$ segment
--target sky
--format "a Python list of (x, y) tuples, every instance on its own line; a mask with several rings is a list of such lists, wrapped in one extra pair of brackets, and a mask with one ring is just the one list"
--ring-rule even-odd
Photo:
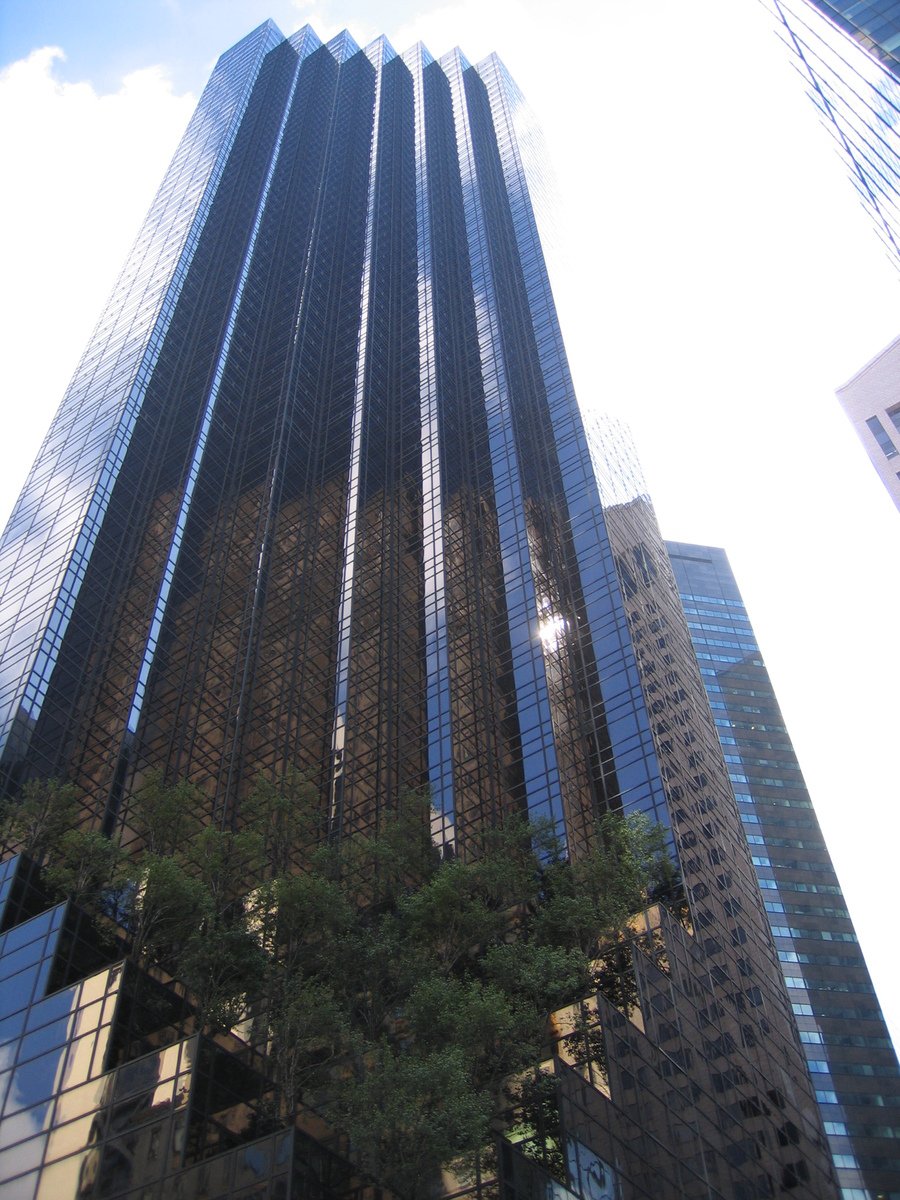
[(458, 43), (472, 62), (497, 49), (537, 112), (557, 181), (561, 249), (553, 284), (580, 403), (629, 420), (665, 537), (725, 547), (744, 595), (896, 1044), (900, 1044), (900, 972), (892, 881), (898, 873), (900, 776), (896, 752), (900, 643), (893, 618), (900, 589), (900, 519), (832, 393), (900, 332), (900, 275), (888, 260), (759, 0), (640, 0), (558, 0), (551, 12), (543, 0), (392, 0), (5, 0), (0, 13), (0, 155), (6, 181), (0, 192), (0, 388), (4, 417), (0, 451), (0, 522), (5, 518), (217, 55), (268, 16), (287, 34), (309, 21), (324, 39), (347, 26), (361, 44), (383, 31), (400, 52), (419, 38), (438, 56)]

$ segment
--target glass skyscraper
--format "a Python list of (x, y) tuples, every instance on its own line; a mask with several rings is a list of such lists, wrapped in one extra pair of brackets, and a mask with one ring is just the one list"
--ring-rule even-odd
[(765, 904), (827, 1133), (844, 1200), (871, 1200), (896, 1194), (900, 1177), (900, 1154), (895, 1150), (900, 1129), (900, 1069), (843, 896), (742, 599), (724, 550), (668, 541), (669, 553)]
[(887, 0), (864, 3), (833, 3), (828, 0), (764, 0), (776, 15), (778, 31), (808, 83), (809, 93), (846, 164), (851, 181), (895, 265), (900, 265), (900, 132), (900, 66), (897, 61), (900, 44), (900, 10)]
[(810, 0), (816, 6), (882, 62), (896, 75), (900, 76), (900, 8), (891, 0)]
[[(595, 999), (607, 1049), (585, 1068), (552, 1047), (567, 1157), (553, 1181), (505, 1140), (492, 1178), (481, 1176), (468, 1189), (487, 1196), (595, 1195), (600, 1173), (615, 1198), (834, 1196), (833, 1175), (797, 1032), (673, 580), (649, 503), (613, 455), (598, 485), (571, 383), (541, 246), (541, 179), (534, 122), (497, 57), (473, 67), (458, 50), (435, 61), (421, 45), (399, 56), (383, 38), (361, 50), (346, 32), (324, 46), (308, 26), (287, 40), (267, 22), (220, 59), (59, 410), (0, 543), (0, 769), (8, 795), (35, 778), (62, 778), (77, 789), (85, 825), (131, 844), (129, 799), (151, 771), (196, 786), (205, 823), (231, 829), (254, 782), (299, 771), (317, 784), (331, 841), (377, 827), (404, 787), (428, 788), (435, 839), (447, 854), (471, 855), (480, 830), (512, 813), (549, 821), (577, 858), (604, 812), (643, 813), (664, 826), (683, 878), (684, 906), (644, 913), (618, 968), (627, 985)], [(134, 962), (104, 962), (72, 905), (43, 906), (30, 890), (27, 864), (8, 862), (2, 883), (3, 1109), (0, 1170), (7, 1196), (31, 1200), (110, 1196), (351, 1196), (366, 1190), (308, 1131), (261, 1132), (259, 1071), (236, 1032), (218, 1041), (185, 1032), (184, 996), (163, 979), (138, 995)]]

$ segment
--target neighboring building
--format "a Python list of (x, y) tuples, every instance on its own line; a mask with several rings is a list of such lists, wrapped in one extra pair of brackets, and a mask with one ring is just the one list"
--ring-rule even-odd
[(900, 337), (887, 347), (837, 391), (838, 398), (896, 506), (900, 509)]
[(810, 97), (822, 115), (824, 127), (832, 133), (861, 200), (894, 263), (900, 267), (900, 133), (900, 83), (897, 60), (900, 26), (897, 5), (886, 0), (873, 3), (830, 3), (826, 0), (763, 0), (777, 16), (779, 32), (808, 81)]
[[(835, 140), (861, 200), (896, 267), (900, 267), (900, 6), (890, 0), (840, 0), (763, 0), (779, 18), (779, 32), (809, 81), (809, 94)], [(894, 342), (838, 392), (838, 396), (895, 503), (900, 507), (900, 462), (895, 462), (900, 436), (900, 356)]]
[(900, 1196), (900, 1069), (853, 926), (738, 588), (724, 550), (669, 541), (667, 545), (738, 804), (816, 1091), (844, 1200), (871, 1200)]
[[(513, 812), (551, 821), (574, 857), (592, 842), (595, 817), (607, 812), (643, 813), (668, 828), (684, 882), (684, 911), (647, 914), (652, 927), (616, 960), (620, 983), (596, 1000), (605, 1048), (587, 1070), (555, 1060), (567, 1157), (554, 1184), (507, 1141), (496, 1163), (507, 1198), (591, 1193), (583, 1169), (618, 1199), (832, 1197), (833, 1173), (794, 1021), (670, 569), (646, 496), (613, 486), (604, 516), (542, 256), (534, 124), (496, 56), (472, 68), (458, 50), (435, 62), (421, 45), (398, 57), (383, 38), (361, 51), (345, 32), (324, 46), (308, 26), (287, 40), (267, 22), (221, 58), (41, 450), (1, 542), (0, 768), (9, 793), (36, 776), (70, 780), (83, 798), (84, 823), (130, 843), (129, 797), (151, 769), (199, 788), (206, 822), (232, 826), (254, 781), (298, 770), (318, 782), (331, 839), (377, 826), (404, 786), (429, 788), (439, 844), (466, 857), (479, 830)], [(105, 964), (70, 907), (47, 908), (25, 863), (9, 864), (3, 885), (5, 1066), (15, 1066), (0, 1134), (4, 1197), (351, 1195), (346, 1166), (293, 1129), (273, 1135), (261, 1108), (263, 1058), (248, 1066), (236, 1035), (215, 1043), (181, 1034), (183, 1002), (159, 980), (138, 1004), (133, 964)], [(481, 1174), (467, 1190), (495, 1197), (497, 1180)]]
[(887, 68), (900, 78), (900, 8), (894, 0), (839, 0), (833, 4), (830, 0), (810, 0), (811, 3), (849, 33), (871, 54), (885, 64)]

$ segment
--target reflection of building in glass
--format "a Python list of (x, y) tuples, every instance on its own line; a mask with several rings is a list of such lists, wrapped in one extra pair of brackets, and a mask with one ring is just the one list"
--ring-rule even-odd
[[(895, 3), (832, 3), (827, 0), (813, 4), (802, 0), (765, 0), (779, 18), (779, 31), (788, 48), (796, 55), (803, 75), (808, 79), (810, 95), (847, 164), (852, 182), (893, 260), (900, 266), (900, 133), (900, 86), (897, 55), (900, 42), (900, 20)], [(821, 14), (828, 13), (840, 27), (833, 24)]]
[[(585, 1196), (602, 1186), (630, 1197), (828, 1197), (834, 1189), (818, 1113), (677, 594), (649, 504), (615, 454), (603, 473), (605, 516), (567, 367), (540, 242), (534, 130), (518, 91), (495, 56), (472, 68), (457, 50), (437, 62), (420, 46), (398, 57), (382, 38), (361, 51), (345, 33), (324, 47), (308, 27), (287, 41), (267, 22), (221, 58), (35, 464), (0, 546), (3, 657), (0, 672), (0, 768), (10, 791), (28, 778), (57, 776), (78, 786), (86, 822), (129, 841), (128, 798), (151, 769), (200, 788), (206, 821), (237, 825), (252, 781), (298, 770), (319, 783), (331, 839), (377, 825), (403, 786), (429, 788), (436, 835), (464, 857), (481, 827), (512, 812), (550, 820), (574, 857), (592, 839), (596, 815), (641, 812), (668, 828), (683, 873), (684, 905), (645, 913), (605, 967), (586, 1052), (555, 1059), (563, 1134), (556, 1184)], [(240, 1194), (239, 1163), (255, 1162), (266, 1196), (311, 1158), (293, 1128), (263, 1154), (258, 1140), (268, 1084), (246, 1045), (195, 1043), (190, 1015), (174, 1018), (160, 999), (161, 1028), (93, 1050), (90, 1067), (67, 1083), (56, 1067), (79, 1043), (60, 1025), (32, 1105), (73, 1106), (68, 1156), (51, 1179), (35, 1132), (1, 1166), (23, 1196), (118, 1195), (220, 1195)], [(548, 1195), (544, 1169), (506, 1140), (496, 1162), (509, 1198)], [(336, 1166), (315, 1195), (351, 1195), (353, 1184)], [(8, 916), (9, 937), (19, 933), (40, 912)], [(470, 1190), (493, 1197), (498, 1180), (480, 1177)], [(189, 1094), (187, 1124), (174, 1109)]]
[(260, 1120), (272, 1090), (236, 1049), (192, 1033), (190, 1007), (173, 991), (116, 958), (121, 948), (96, 940), (96, 933), (75, 907), (66, 903), (46, 908), (26, 862), (15, 857), (0, 866), (0, 994), (2, 998), (2, 1080), (4, 1152), (0, 1164), (3, 1195), (42, 1200), (73, 1200), (130, 1195), (169, 1197), (177, 1174), (180, 1197), (247, 1195), (240, 1189), (270, 1181), (273, 1195), (287, 1195), (288, 1179), (315, 1178), (323, 1200), (338, 1194), (320, 1186), (330, 1179), (345, 1193), (350, 1166), (299, 1130), (264, 1131)]
[(900, 508), (900, 339), (896, 339), (836, 392), (846, 414), (852, 423), (875, 468), (898, 508)]
[(822, 1114), (843, 1196), (863, 1200), (895, 1194), (900, 1165), (895, 1132), (900, 1123), (897, 1059), (847, 909), (748, 617), (723, 550), (670, 541), (669, 552), (756, 871)]

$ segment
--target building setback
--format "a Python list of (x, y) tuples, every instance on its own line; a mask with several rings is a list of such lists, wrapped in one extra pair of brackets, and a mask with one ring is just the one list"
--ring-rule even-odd
[[(623, 987), (596, 1000), (607, 1050), (588, 1070), (555, 1060), (567, 1160), (554, 1187), (587, 1195), (582, 1169), (601, 1169), (616, 1198), (834, 1196), (833, 1174), (785, 987), (664, 549), (645, 496), (613, 497), (604, 516), (552, 301), (539, 233), (540, 178), (532, 119), (496, 56), (474, 67), (456, 50), (436, 62), (421, 45), (398, 56), (383, 38), (361, 50), (345, 32), (324, 46), (308, 26), (287, 40), (269, 21), (220, 59), (44, 443), (0, 544), (0, 767), (7, 792), (49, 776), (74, 784), (88, 825), (130, 844), (129, 799), (151, 770), (199, 789), (204, 822), (231, 829), (254, 782), (299, 771), (317, 783), (331, 840), (376, 828), (405, 786), (429, 789), (435, 838), (445, 851), (470, 855), (480, 829), (512, 812), (551, 822), (574, 857), (592, 843), (595, 819), (606, 812), (643, 813), (666, 827), (684, 879), (685, 913), (657, 912), (620, 965)], [(350, 1183), (307, 1129), (260, 1133), (258, 1058), (250, 1064), (237, 1036), (216, 1041), (191, 1034), (163, 980), (140, 992), (135, 965), (92, 959), (73, 906), (42, 907), (29, 891), (27, 865), (11, 860), (3, 880), (3, 989), (11, 1080), (1, 1125), (3, 1193), (27, 1200), (84, 1196), (253, 1195), (350, 1195)], [(497, 1167), (509, 1195), (546, 1197), (550, 1181), (505, 1142)], [(480, 1178), (468, 1190), (493, 1196), (494, 1180)]]
[(666, 542), (754, 864), (809, 1065), (844, 1200), (872, 1200), (900, 1195), (900, 1155), (895, 1151), (900, 1130), (900, 1069), (860, 947), (747, 614), (724, 550), (684, 543)]

